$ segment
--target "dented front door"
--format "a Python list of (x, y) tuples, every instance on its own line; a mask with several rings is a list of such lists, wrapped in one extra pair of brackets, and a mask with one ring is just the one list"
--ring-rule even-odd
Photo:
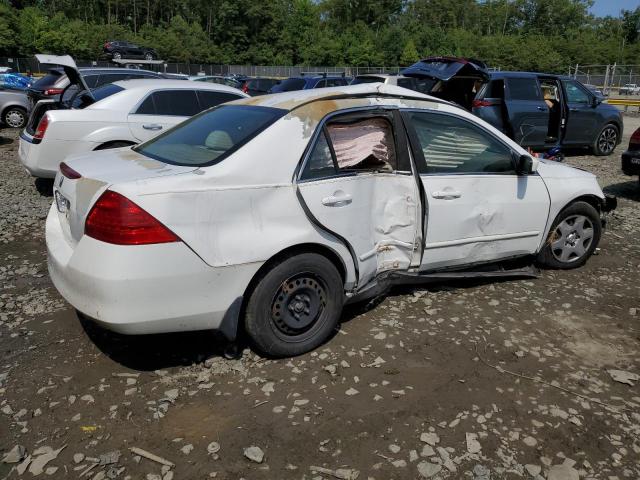
[[(321, 229), (342, 239), (350, 248), (358, 274), (358, 285), (364, 285), (378, 274), (387, 271), (404, 271), (419, 264), (420, 252), (416, 240), (420, 230), (421, 207), (416, 179), (409, 167), (407, 145), (397, 147), (392, 131), (385, 139), (385, 124), (391, 129), (393, 118), (373, 117), (369, 114), (364, 114), (364, 119), (350, 115), (349, 121), (332, 132), (326, 126), (319, 134), (306, 160), (297, 186), (304, 206), (313, 222)], [(372, 158), (378, 154), (383, 160)], [(371, 124), (378, 125), (369, 129)]]
[(550, 200), (545, 184), (537, 174), (516, 175), (513, 152), (508, 146), (492, 134), (468, 120), (454, 115), (422, 112), (405, 112), (404, 119), (409, 128), (412, 146), (417, 158), (427, 203), (427, 228), (421, 270), (430, 270), (488, 262), (535, 253), (540, 244), (549, 213)]

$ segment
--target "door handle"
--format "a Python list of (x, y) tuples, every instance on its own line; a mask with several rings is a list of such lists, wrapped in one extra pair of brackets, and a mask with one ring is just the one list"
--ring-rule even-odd
[(163, 128), (162, 125), (158, 124), (144, 124), (143, 127), (144, 129), (149, 130), (155, 131), (160, 130)]
[(322, 204), (326, 206), (332, 206), (339, 207), (347, 205), (352, 202), (352, 195), (342, 192), (336, 192), (335, 194), (327, 197), (324, 197), (321, 201)]
[(433, 198), (440, 199), (450, 200), (458, 198), (462, 197), (461, 196), (461, 192), (452, 190), (445, 190), (443, 191), (436, 191), (431, 194)]

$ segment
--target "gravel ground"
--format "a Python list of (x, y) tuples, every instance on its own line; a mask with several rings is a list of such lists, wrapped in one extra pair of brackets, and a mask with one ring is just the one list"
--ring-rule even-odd
[(17, 161), (17, 132), (2, 131), (0, 155), (0, 452), (7, 455), (0, 465), (0, 478), (27, 477), (101, 479), (349, 479), (540, 479), (555, 480), (640, 478), (640, 388), (635, 374), (640, 373), (640, 231), (638, 182), (620, 173), (619, 156), (640, 119), (628, 117), (624, 142), (610, 158), (573, 155), (567, 162), (597, 173), (606, 192), (619, 196), (619, 209), (613, 214), (597, 255), (576, 271), (544, 271), (541, 278), (515, 281), (450, 283), (427, 288), (400, 288), (372, 305), (347, 310), (342, 328), (328, 344), (309, 354), (289, 360), (266, 360), (246, 349), (238, 360), (223, 358), (224, 343), (214, 334), (202, 333), (130, 338), (109, 333), (82, 321), (55, 291), (47, 276), (43, 228), (51, 198), (40, 195)]

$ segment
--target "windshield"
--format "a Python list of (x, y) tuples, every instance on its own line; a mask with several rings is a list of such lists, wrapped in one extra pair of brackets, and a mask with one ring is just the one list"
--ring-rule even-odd
[(134, 148), (137, 152), (149, 157), (166, 163), (185, 166), (206, 166), (220, 162), (278, 119), (288, 112), (282, 109), (255, 106), (235, 105), (225, 105), (203, 112), (180, 124), (174, 128), (155, 138)]
[(91, 93), (84, 91), (74, 99), (72, 108), (78, 109), (82, 109), (88, 106), (112, 95), (125, 89), (115, 84), (106, 84), (91, 91)]
[(379, 83), (377, 82), (385, 83), (385, 79), (380, 77), (370, 76), (357, 76), (351, 83), (351, 85), (363, 84), (368, 83)]

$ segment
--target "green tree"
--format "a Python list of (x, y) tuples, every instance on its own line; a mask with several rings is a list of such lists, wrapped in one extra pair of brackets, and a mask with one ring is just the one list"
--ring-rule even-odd
[(417, 49), (413, 40), (409, 39), (405, 45), (405, 46), (400, 57), (400, 64), (404, 66), (408, 66), (418, 61), (419, 59), (419, 55)]

